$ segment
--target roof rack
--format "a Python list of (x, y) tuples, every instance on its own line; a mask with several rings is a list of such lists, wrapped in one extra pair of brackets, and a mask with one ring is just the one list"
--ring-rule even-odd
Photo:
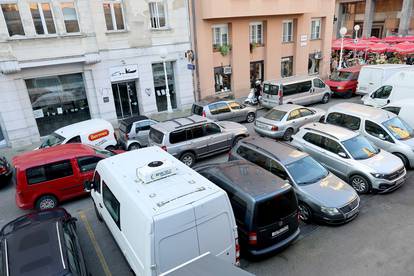
[[(172, 121), (178, 124), (179, 125), (174, 128), (176, 129), (180, 129), (178, 128), (189, 126), (195, 124), (204, 123), (208, 121), (206, 119), (204, 120), (197, 121), (191, 118), (187, 117), (182, 117), (180, 118), (179, 118), (171, 120)], [(180, 119), (182, 118), (184, 119), (184, 118), (189, 120), (190, 121), (192, 122), (185, 124), (183, 124), (175, 120)]]
[(314, 128), (306, 127), (305, 130), (310, 130), (326, 136), (330, 137), (334, 139), (339, 140), (337, 137), (331, 134), (315, 129)]

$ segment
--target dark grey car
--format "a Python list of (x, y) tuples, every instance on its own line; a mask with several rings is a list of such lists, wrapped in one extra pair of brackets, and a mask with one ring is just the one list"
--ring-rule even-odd
[(285, 180), (293, 186), (298, 198), (301, 219), (306, 222), (313, 220), (321, 221), (332, 224), (340, 224), (351, 220), (356, 217), (359, 212), (359, 197), (353, 188), (343, 181), (331, 173), (306, 153), (298, 150), (289, 145), (266, 138), (257, 137), (259, 138), (247, 138), (240, 141), (232, 150), (229, 155), (229, 161), (234, 160), (245, 159), (262, 167)]
[(242, 122), (246, 122), (250, 123), (254, 121), (256, 117), (256, 108), (242, 104), (232, 100), (228, 100), (224, 101), (201, 101), (193, 104), (192, 109), (192, 114), (202, 116), (217, 121), (227, 121)]

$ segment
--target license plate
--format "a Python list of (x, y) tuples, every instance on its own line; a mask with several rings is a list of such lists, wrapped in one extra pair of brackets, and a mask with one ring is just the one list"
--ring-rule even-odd
[(400, 178), (402, 179), (397, 180), (395, 184), (395, 185), (399, 185), (403, 183), (405, 180), (405, 178)]
[(286, 226), (285, 226), (282, 228), (276, 231), (272, 232), (272, 237), (278, 236), (279, 235), (287, 231), (288, 231), (289, 227), (287, 224)]
[(347, 218), (349, 218), (356, 214), (358, 212), (358, 208), (357, 208), (353, 210), (346, 215)]
[(266, 130), (267, 126), (265, 124), (258, 122), (256, 122), (256, 126), (260, 128), (265, 128)]

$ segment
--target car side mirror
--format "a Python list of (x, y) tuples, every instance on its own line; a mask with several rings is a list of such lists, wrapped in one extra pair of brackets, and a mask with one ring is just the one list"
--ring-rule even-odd
[(87, 179), (84, 183), (84, 190), (87, 192), (92, 192), (90, 191), (94, 189), (94, 187), (93, 182), (88, 180)]
[(389, 98), (387, 101), (387, 104), (391, 103), (390, 102)]
[(338, 155), (339, 156), (343, 158), (347, 158), (347, 157), (346, 153), (343, 152), (339, 152)]
[(382, 140), (386, 140), (385, 136), (383, 134), (379, 134), (378, 137), (378, 138)]

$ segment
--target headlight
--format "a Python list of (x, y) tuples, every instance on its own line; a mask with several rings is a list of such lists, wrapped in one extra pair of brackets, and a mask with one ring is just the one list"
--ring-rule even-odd
[(338, 86), (337, 89), (341, 89), (340, 90), (344, 89), (344, 86)]
[(376, 173), (372, 173), (370, 174), (376, 178), (382, 179), (386, 177), (386, 175), (384, 174)]
[(321, 209), (322, 212), (329, 215), (335, 215), (339, 214), (339, 212), (337, 208), (325, 207), (322, 206)]

